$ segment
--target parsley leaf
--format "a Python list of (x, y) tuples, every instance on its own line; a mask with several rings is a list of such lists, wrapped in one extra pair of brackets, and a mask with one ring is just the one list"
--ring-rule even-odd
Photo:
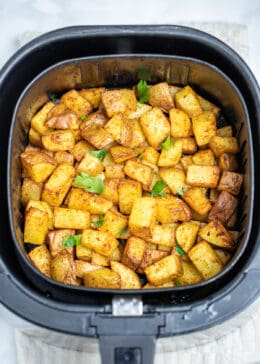
[(136, 158), (138, 159), (136, 160), (140, 160), (143, 156), (144, 154), (144, 152), (140, 153), (139, 153)]
[(119, 243), (123, 245), (125, 245), (127, 240), (125, 239), (119, 239)]
[(139, 102), (142, 104), (148, 101), (148, 90), (149, 92), (148, 86), (146, 81), (142, 80), (141, 79), (137, 85), (137, 88), (139, 96)]
[(81, 117), (80, 115), (80, 120), (84, 121), (87, 117), (86, 115), (82, 115)]
[(165, 188), (166, 184), (164, 181), (160, 180), (156, 182), (152, 189), (151, 196), (154, 197), (158, 196), (165, 197), (166, 195), (166, 193), (162, 190)]
[(59, 98), (54, 94), (50, 94), (49, 98), (50, 100), (51, 101), (56, 104), (59, 102)]
[(98, 216), (98, 220), (94, 221), (91, 221), (92, 224), (97, 228), (98, 228), (103, 224), (104, 220), (104, 216), (100, 214)]
[(182, 284), (177, 278), (175, 281), (176, 286), (181, 286)]
[(177, 190), (177, 194), (180, 196), (183, 196), (184, 193), (182, 188), (180, 188)]
[(81, 244), (81, 240), (82, 234), (78, 234), (80, 235), (72, 235), (67, 237), (63, 237), (62, 244), (62, 248), (66, 248), (74, 246)]
[(169, 135), (163, 143), (161, 143), (161, 147), (167, 150), (169, 150), (171, 146), (171, 140)]
[(87, 173), (82, 172), (81, 174), (76, 176), (73, 183), (75, 185), (74, 186), (83, 188), (88, 192), (99, 194), (102, 194), (104, 190), (104, 184), (102, 179), (98, 177), (89, 176)]
[(128, 228), (127, 226), (123, 228), (118, 232), (118, 234), (119, 236), (125, 234), (127, 232)]
[(94, 156), (100, 160), (101, 161), (103, 161), (106, 156), (108, 152), (106, 149), (100, 149), (102, 150), (88, 151), (88, 153), (93, 156)]
[(185, 254), (184, 250), (177, 244), (176, 243), (175, 249), (177, 253), (181, 256), (184, 256)]

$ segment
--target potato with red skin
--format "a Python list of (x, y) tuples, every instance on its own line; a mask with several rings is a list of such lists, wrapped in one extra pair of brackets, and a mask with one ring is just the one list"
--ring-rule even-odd
[(211, 220), (219, 220), (222, 224), (226, 225), (226, 224), (231, 217), (235, 211), (238, 205), (238, 199), (226, 191), (222, 191), (219, 195), (209, 214), (208, 219)]

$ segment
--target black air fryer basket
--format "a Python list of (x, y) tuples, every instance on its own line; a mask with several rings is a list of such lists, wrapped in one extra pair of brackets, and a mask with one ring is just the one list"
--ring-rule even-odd
[[(247, 306), (258, 296), (260, 289), (259, 211), (258, 206), (259, 192), (256, 187), (259, 183), (260, 98), (258, 85), (249, 69), (240, 57), (224, 43), (207, 34), (190, 28), (171, 26), (119, 26), (115, 27), (77, 27), (61, 29), (44, 35), (31, 42), (16, 53), (6, 64), (0, 74), (1, 165), (1, 200), (3, 205), (0, 222), (1, 239), (0, 250), (0, 299), (3, 304), (20, 316), (42, 326), (67, 333), (99, 338), (103, 362), (108, 364), (130, 362), (126, 359), (132, 356), (132, 363), (152, 363), (155, 338), (175, 335), (203, 329), (226, 320)], [(221, 106), (227, 119), (233, 126), (240, 143), (240, 168), (245, 177), (238, 214), (240, 231), (238, 247), (233, 259), (221, 273), (207, 281), (191, 286), (146, 290), (108, 290), (69, 286), (51, 280), (44, 276), (31, 265), (26, 258), (22, 242), (22, 212), (19, 200), (21, 181), (21, 170), (19, 156), (27, 142), (29, 123), (32, 116), (47, 100), (50, 92), (61, 92), (71, 88), (92, 87), (104, 85), (108, 87), (122, 87), (132, 85), (145, 74), (148, 82), (154, 83), (165, 80), (172, 84), (191, 84), (201, 94)]]

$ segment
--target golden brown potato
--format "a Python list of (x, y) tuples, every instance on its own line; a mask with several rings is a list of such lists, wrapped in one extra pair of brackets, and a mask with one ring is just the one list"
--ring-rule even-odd
[(202, 227), (199, 231), (199, 236), (203, 239), (212, 244), (221, 248), (224, 248), (229, 250), (233, 250), (235, 246), (235, 244), (233, 240), (226, 229), (224, 227), (218, 220), (214, 220), (209, 222), (206, 226)]
[(173, 224), (168, 225), (164, 224), (160, 225), (155, 225), (154, 229), (153, 230), (152, 239), (151, 239), (153, 243), (166, 246), (171, 247), (175, 244), (175, 232), (176, 226)]
[(146, 186), (150, 186), (151, 182), (152, 182), (153, 174), (152, 168), (139, 162), (132, 160), (128, 160), (125, 165), (124, 169), (123, 170), (126, 175), (131, 178), (141, 183)]
[(227, 125), (227, 126), (217, 129), (216, 135), (218, 136), (225, 137), (232, 137), (233, 134), (232, 127), (231, 125)]
[(58, 230), (55, 230), (48, 233), (46, 241), (50, 251), (51, 256), (54, 257), (63, 251), (67, 251), (69, 253), (73, 255), (74, 249), (74, 247), (63, 248), (63, 238), (75, 235), (75, 230), (69, 229), (62, 229)]
[(35, 208), (36, 207), (31, 207), (25, 212), (24, 235), (24, 242), (39, 245), (44, 243), (48, 230), (49, 220), (49, 216), (47, 212), (41, 209)]
[(149, 146), (145, 148), (140, 159), (142, 163), (150, 165), (156, 165), (160, 156), (159, 152), (154, 148)]
[(141, 184), (137, 181), (136, 181), (129, 179), (121, 179), (119, 185), (118, 189), (119, 203), (119, 208), (121, 212), (121, 213), (129, 215), (131, 213), (133, 205), (136, 199), (142, 197), (142, 191)]
[(40, 134), (32, 128), (30, 128), (29, 133), (29, 140), (30, 144), (34, 145), (41, 148), (42, 146), (42, 138), (41, 134)]
[(212, 137), (216, 135), (216, 119), (214, 113), (210, 111), (203, 111), (202, 113), (197, 116), (193, 117), (192, 120), (193, 131), (195, 136), (196, 141), (199, 147), (202, 147), (208, 145)]
[(192, 162), (197, 165), (211, 165), (209, 166), (215, 165), (215, 157), (213, 153), (210, 149), (204, 149), (206, 150), (201, 150), (196, 153), (192, 156)]
[(57, 255), (56, 256), (56, 257), (51, 260), (51, 276), (54, 280), (67, 284), (78, 285), (76, 279), (75, 265), (73, 259), (72, 255), (66, 251), (63, 251)]
[(92, 107), (91, 103), (81, 96), (78, 91), (74, 90), (71, 90), (64, 94), (63, 94), (61, 98), (61, 102), (65, 104), (67, 108), (72, 110), (79, 118), (87, 115), (91, 112), (93, 107)]
[(185, 87), (175, 94), (175, 101), (176, 107), (184, 111), (190, 118), (197, 116), (203, 112), (201, 111), (203, 111), (201, 106), (197, 95), (190, 86), (185, 86)]
[(25, 212), (29, 211), (29, 210), (31, 207), (36, 208), (43, 211), (47, 212), (48, 216), (48, 229), (53, 229), (54, 223), (54, 219), (53, 210), (47, 203), (43, 201), (33, 200), (29, 200), (25, 210)]
[(54, 207), (54, 224), (55, 228), (68, 229), (85, 229), (89, 228), (90, 224), (90, 215), (88, 211), (79, 210), (67, 208), (58, 207)]
[(176, 139), (173, 141), (171, 141), (171, 144), (169, 149), (168, 150), (163, 148), (160, 155), (158, 163), (159, 168), (160, 167), (168, 167), (176, 165), (178, 163), (179, 163), (182, 153), (182, 140), (180, 139)]
[(110, 210), (104, 215), (104, 219), (103, 223), (99, 229), (101, 231), (108, 232), (113, 236), (117, 238), (121, 235), (121, 231), (125, 229), (128, 221), (126, 217), (117, 211)]
[(216, 156), (217, 157), (224, 153), (237, 154), (239, 151), (239, 145), (237, 139), (234, 137), (227, 137), (213, 136), (210, 140), (209, 146)]
[(197, 145), (195, 139), (193, 137), (190, 137), (186, 138), (180, 138), (180, 139), (182, 142), (182, 153), (185, 154), (192, 154), (196, 153), (197, 149)]
[(91, 264), (88, 262), (80, 260), (75, 260), (75, 272), (76, 276), (80, 278), (84, 278), (84, 274), (88, 272), (102, 268), (101, 266)]
[(40, 272), (49, 277), (51, 276), (51, 257), (49, 252), (45, 244), (43, 244), (30, 251), (29, 255), (28, 256), (30, 260), (33, 264)]
[(97, 88), (83, 89), (79, 91), (79, 94), (89, 102), (90, 102), (93, 107), (94, 108), (98, 108), (99, 105), (101, 100), (101, 96), (105, 89), (104, 87), (99, 87)]
[(155, 225), (157, 208), (155, 199), (151, 197), (142, 197), (144, 198), (139, 198), (135, 200), (129, 219), (129, 227), (132, 233), (137, 236), (144, 239), (148, 238), (148, 239), (152, 237), (152, 232)]
[(28, 178), (24, 178), (23, 181), (21, 195), (21, 201), (24, 206), (27, 205), (28, 201), (30, 200), (39, 201), (41, 197), (41, 195), (43, 184), (34, 182), (32, 179)]
[(238, 195), (240, 191), (242, 185), (243, 179), (243, 175), (238, 173), (227, 171), (223, 171), (222, 175), (219, 182), (218, 189), (218, 190), (222, 191), (226, 191), (234, 195)]
[(137, 102), (135, 94), (133, 90), (127, 89), (121, 89), (119, 90), (114, 90), (106, 91), (102, 93), (102, 102), (105, 108), (108, 117), (111, 117), (120, 112), (124, 113), (128, 115), (136, 111), (137, 107)]
[(117, 179), (123, 179), (125, 176), (123, 171), (124, 165), (125, 164), (110, 164), (112, 165), (107, 165), (105, 168), (105, 177), (108, 179), (116, 178)]
[(109, 257), (105, 256), (94, 251), (92, 253), (91, 260), (91, 264), (94, 265), (102, 267), (107, 267), (111, 264), (110, 263)]
[(232, 256), (231, 253), (225, 250), (219, 249), (215, 249), (214, 248), (215, 252), (222, 263), (224, 265), (226, 265), (228, 263)]
[(183, 270), (183, 275), (180, 277), (178, 277), (178, 281), (182, 284), (180, 285), (190, 285), (198, 283), (202, 281), (203, 281), (203, 279), (201, 275), (197, 269), (189, 262), (187, 262), (183, 260), (182, 262)]
[(187, 206), (185, 202), (178, 198), (173, 196), (169, 196), (171, 197), (162, 197), (156, 198), (157, 204), (157, 219), (163, 224), (168, 224), (173, 223), (179, 221), (186, 221), (190, 220), (191, 216), (191, 212), (189, 207)]
[(56, 129), (75, 129), (75, 130), (79, 129), (80, 120), (75, 113), (64, 104), (63, 103), (59, 103), (54, 106), (49, 112), (46, 119), (45, 126)]
[(150, 105), (158, 107), (166, 111), (167, 111), (174, 107), (173, 99), (170, 92), (169, 87), (169, 86), (166, 82), (162, 82), (157, 84), (150, 87), (149, 88), (149, 96), (148, 101)]
[[(163, 258), (169, 255), (168, 253), (164, 251), (160, 251), (155, 249), (153, 249), (146, 247), (140, 266), (137, 268), (137, 272), (143, 274), (145, 273), (144, 270), (147, 267), (159, 261)], [(149, 243), (145, 244), (148, 245), (148, 244)]]
[(106, 123), (104, 127), (107, 132), (111, 134), (116, 142), (126, 147), (131, 147), (132, 143), (132, 139), (133, 133), (131, 126), (131, 125), (128, 121), (126, 114), (121, 113), (117, 113)]
[(152, 107), (151, 106), (146, 104), (142, 104), (138, 102), (137, 103), (137, 107), (136, 111), (135, 111), (129, 115), (128, 116), (129, 119), (134, 120), (134, 119), (137, 120), (141, 117), (141, 115), (148, 111), (152, 109)]
[(187, 171), (187, 169), (189, 165), (193, 165), (194, 164), (192, 158), (192, 156), (190, 155), (186, 156), (185, 156), (180, 159), (180, 162), (184, 170)]
[(177, 194), (181, 191), (182, 191), (185, 186), (185, 175), (184, 171), (178, 168), (166, 168), (160, 170), (160, 175), (162, 179), (168, 186), (173, 194)]
[(45, 124), (49, 111), (56, 105), (52, 102), (48, 102), (40, 109), (32, 119), (31, 122), (31, 127), (37, 132), (41, 135), (45, 135), (54, 130), (45, 125)]
[(118, 192), (119, 187), (120, 179), (116, 178), (113, 178), (109, 179), (105, 179), (104, 184), (104, 190), (102, 194), (102, 196), (108, 200), (112, 201), (114, 204), (118, 204), (119, 200), (119, 190)]
[(128, 147), (135, 148), (145, 143), (145, 137), (141, 127), (138, 119), (130, 119), (128, 116), (128, 124), (132, 131), (132, 137), (131, 142)]
[(72, 165), (74, 165), (74, 158), (72, 154), (68, 152), (64, 151), (59, 151), (55, 153), (54, 158), (57, 162), (58, 164), (65, 163)]
[(116, 261), (111, 261), (111, 269), (119, 275), (121, 279), (121, 283), (120, 285), (121, 289), (139, 289), (141, 288), (141, 284), (140, 280), (138, 276), (133, 270), (121, 263)]
[(213, 188), (217, 187), (219, 179), (220, 171), (219, 167), (215, 166), (214, 166), (191, 165), (187, 167), (186, 184), (197, 187), (202, 187)]
[(184, 201), (194, 210), (199, 214), (202, 215), (206, 215), (212, 207), (210, 202), (209, 201), (205, 196), (205, 195), (199, 187), (192, 187), (184, 192), (183, 197)]
[(167, 282), (174, 279), (175, 278), (181, 276), (183, 273), (182, 265), (181, 260), (177, 255), (170, 255), (168, 256), (163, 258), (159, 261), (149, 266), (144, 269), (146, 275), (149, 282), (155, 285), (159, 285)]
[(225, 225), (234, 213), (237, 208), (238, 204), (238, 199), (236, 198), (226, 191), (222, 191), (219, 195), (214, 205), (209, 214), (208, 219), (211, 220), (218, 220), (223, 224)]
[(114, 146), (116, 147), (111, 147), (110, 151), (113, 159), (114, 159), (115, 163), (122, 163), (130, 159), (137, 157), (140, 152), (140, 150), (139, 149), (135, 149), (135, 150), (131, 148), (120, 146)]
[(79, 260), (88, 261), (88, 262), (91, 261), (93, 251), (91, 249), (87, 248), (81, 244), (77, 245), (76, 246), (76, 256)]
[(45, 149), (51, 151), (55, 152), (60, 151), (67, 151), (73, 148), (75, 143), (74, 133), (72, 131), (68, 130), (59, 130), (47, 134), (42, 136), (42, 143)]
[(171, 281), (167, 282), (163, 284), (157, 286), (150, 283), (146, 283), (142, 288), (144, 289), (148, 289), (163, 288), (170, 288), (175, 286), (175, 282), (174, 281)]
[(236, 156), (234, 154), (224, 153), (219, 156), (219, 166), (221, 170), (225, 171), (236, 172), (238, 169), (238, 164)]
[(195, 243), (199, 229), (199, 223), (195, 221), (189, 221), (187, 222), (182, 222), (176, 229), (176, 238), (177, 242), (186, 253), (190, 250)]
[(116, 249), (118, 245), (118, 241), (115, 239), (111, 233), (104, 231), (97, 231), (89, 229), (85, 229), (87, 230), (83, 230), (82, 235), (81, 244), (86, 247), (93, 250), (98, 253), (106, 256), (110, 256), (115, 249)]
[(146, 247), (146, 245), (145, 241), (139, 238), (133, 236), (128, 239), (123, 251), (122, 258), (121, 262), (133, 270), (136, 270), (140, 265), (143, 259), (145, 253)]
[(198, 94), (198, 98), (201, 106), (204, 112), (205, 111), (211, 111), (215, 114), (216, 118), (218, 117), (221, 111), (221, 109), (211, 102), (207, 100), (199, 95)]
[(103, 127), (94, 124), (81, 130), (81, 135), (86, 141), (95, 146), (95, 148), (99, 149), (108, 148), (114, 141), (114, 139), (111, 134), (109, 134)]
[(176, 138), (183, 137), (189, 137), (193, 135), (192, 125), (189, 116), (183, 111), (179, 109), (175, 108), (174, 108), (169, 111), (170, 120), (171, 124), (171, 133), (172, 137), (178, 137)]
[(84, 273), (83, 277), (84, 281), (84, 285), (88, 287), (99, 288), (108, 288), (115, 289), (120, 288), (121, 282), (120, 275), (117, 273), (107, 268), (99, 268), (101, 269), (92, 270), (85, 273)]
[(92, 150), (95, 148), (89, 144), (89, 143), (84, 140), (80, 140), (80, 141), (76, 143), (74, 147), (72, 148), (71, 152), (74, 157), (76, 160), (76, 161), (80, 162), (87, 152)]
[(100, 174), (104, 169), (104, 166), (102, 162), (95, 156), (94, 156), (87, 152), (80, 162), (78, 166), (77, 167), (77, 173), (81, 174), (79, 173), (83, 172), (86, 173), (91, 176), (96, 176)]

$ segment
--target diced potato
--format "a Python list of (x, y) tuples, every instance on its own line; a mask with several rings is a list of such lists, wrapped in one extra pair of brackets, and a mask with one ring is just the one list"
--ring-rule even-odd
[(133, 234), (144, 239), (148, 238), (148, 239), (152, 237), (152, 232), (155, 225), (157, 208), (156, 200), (151, 197), (142, 197), (144, 198), (139, 198), (135, 200), (129, 219), (129, 228)]
[(199, 229), (199, 223), (198, 223), (194, 221), (187, 221), (189, 222), (184, 222), (176, 228), (176, 238), (177, 242), (186, 253), (190, 250), (195, 243)]
[(158, 163), (158, 166), (163, 167), (168, 167), (176, 165), (178, 163), (179, 163), (182, 153), (182, 141), (183, 140), (177, 139), (173, 141), (172, 140), (169, 150), (163, 148), (160, 155)]
[(81, 244), (80, 244), (76, 246), (76, 257), (80, 260), (90, 262), (91, 260), (93, 251), (90, 249), (86, 247)]
[(79, 129), (80, 120), (78, 118), (76, 114), (70, 109), (68, 109), (66, 105), (62, 103), (59, 103), (54, 106), (48, 113), (46, 121), (45, 126), (56, 129), (71, 129), (75, 130)]
[(214, 188), (217, 187), (220, 173), (220, 171), (219, 167), (215, 166), (190, 165), (187, 169), (186, 180), (186, 182), (188, 185), (200, 187)]
[(31, 128), (32, 128), (41, 135), (45, 135), (52, 131), (53, 129), (47, 127), (45, 124), (47, 117), (47, 116), (49, 112), (55, 105), (53, 102), (48, 102), (40, 109), (32, 119), (31, 122)]
[(192, 187), (184, 192), (183, 197), (183, 198), (188, 205), (199, 214), (202, 215), (206, 215), (212, 207), (211, 204), (202, 191), (199, 187)]
[(180, 87), (173, 85), (169, 85), (169, 90), (172, 97), (174, 100), (174, 98), (176, 94), (177, 93), (183, 88), (181, 87)]
[(224, 153), (219, 156), (219, 166), (221, 170), (225, 171), (236, 172), (238, 169), (238, 164), (236, 156), (233, 154)]
[(140, 123), (144, 133), (149, 143), (152, 147), (158, 148), (162, 142), (166, 139), (170, 132), (170, 125), (168, 119), (158, 107), (154, 107), (153, 109), (143, 114), (140, 119)]
[(204, 111), (199, 115), (195, 117), (192, 118), (192, 122), (193, 130), (195, 137), (197, 143), (199, 147), (202, 147), (208, 145), (212, 137), (216, 135), (216, 119), (214, 113), (210, 111)]
[(75, 273), (77, 277), (82, 278), (83, 278), (85, 273), (102, 268), (103, 267), (91, 264), (88, 262), (80, 260), (75, 260)]
[(86, 210), (93, 214), (105, 214), (113, 205), (112, 201), (110, 201), (103, 197), (95, 194), (90, 193), (78, 188), (72, 188), (69, 195), (68, 200), (68, 208), (72, 209), (85, 210)]
[(218, 220), (223, 224), (225, 225), (232, 216), (237, 208), (238, 204), (238, 199), (236, 198), (226, 191), (222, 191), (219, 195), (214, 205), (209, 214), (208, 218), (209, 220), (213, 220), (217, 219)]
[(231, 253), (225, 250), (219, 249), (215, 249), (214, 248), (215, 252), (222, 263), (224, 265), (226, 265), (230, 260), (232, 256)]
[(92, 110), (93, 108), (90, 102), (80, 95), (78, 91), (74, 90), (71, 90), (61, 96), (61, 102), (65, 104), (68, 108), (75, 112), (78, 117), (85, 116), (89, 114)]
[(121, 262), (132, 269), (135, 270), (139, 267), (143, 259), (146, 247), (146, 245), (145, 241), (139, 238), (135, 237), (130, 237), (127, 241), (126, 245), (125, 245), (123, 253)]
[(202, 227), (199, 231), (199, 236), (203, 239), (212, 244), (221, 248), (224, 248), (229, 250), (233, 250), (235, 246), (235, 244), (228, 232), (221, 223), (217, 220), (214, 220), (209, 222), (206, 226)]
[(197, 149), (197, 145), (195, 139), (193, 137), (189, 137), (187, 138), (183, 138), (179, 139), (182, 141), (182, 153), (185, 154), (192, 154), (196, 153)]
[(112, 254), (108, 257), (110, 261), (121, 261), (122, 253), (120, 247), (118, 246), (112, 253)]
[(97, 88), (83, 89), (79, 91), (79, 94), (89, 102), (90, 102), (93, 107), (94, 108), (98, 108), (99, 105), (101, 100), (101, 96), (105, 89), (104, 87), (101, 87)]
[(114, 159), (115, 163), (122, 163), (130, 159), (137, 157), (140, 152), (140, 150), (136, 149), (135, 150), (131, 148), (120, 146), (114, 146), (116, 147), (111, 147), (110, 151), (113, 159)]
[(207, 220), (208, 222), (208, 214), (202, 215), (197, 213), (195, 210), (191, 209), (191, 216), (192, 220), (198, 221), (202, 223), (206, 222)]
[(112, 201), (114, 204), (118, 204), (119, 200), (119, 187), (120, 179), (114, 178), (110, 179), (105, 179), (104, 182), (104, 190), (102, 194), (102, 196), (108, 200)]
[(185, 156), (180, 159), (181, 164), (183, 167), (186, 172), (189, 165), (193, 165), (194, 164), (192, 158), (192, 157), (190, 154), (189, 156)]
[(52, 206), (60, 206), (62, 203), (68, 191), (71, 186), (73, 179), (74, 179), (75, 171), (74, 167), (68, 164), (64, 163), (59, 165), (52, 174), (51, 176), (45, 184), (43, 189), (42, 196), (42, 200), (46, 202)]
[(157, 204), (157, 218), (162, 224), (166, 224), (173, 223), (179, 221), (186, 221), (190, 220), (191, 216), (191, 212), (189, 208), (186, 204), (185, 202), (178, 198), (173, 196), (170, 196), (166, 197), (162, 197), (156, 198)]
[(165, 224), (161, 225), (155, 225), (154, 229), (153, 230), (152, 239), (151, 239), (153, 243), (163, 245), (170, 247), (174, 247), (173, 246), (175, 243), (175, 225), (168, 225)]
[(149, 146), (145, 148), (141, 159), (142, 163), (146, 164), (147, 162), (149, 166), (151, 164), (153, 165), (157, 165), (160, 154), (159, 153), (155, 148)]
[(201, 106), (204, 112), (205, 111), (212, 111), (216, 117), (217, 118), (219, 116), (221, 109), (211, 102), (207, 100), (199, 95), (198, 94), (198, 98)]
[(79, 210), (66, 208), (56, 207), (54, 209), (54, 224), (55, 228), (74, 229), (85, 229), (89, 228), (90, 224), (90, 215), (88, 211)]
[(138, 276), (133, 270), (119, 262), (113, 261), (111, 261), (111, 269), (115, 272), (119, 274), (121, 279), (121, 289), (139, 289), (141, 288), (141, 284), (140, 280)]
[(202, 108), (199, 101), (198, 96), (193, 90), (190, 86), (185, 86), (185, 87), (181, 89), (178, 93), (175, 94), (175, 101), (176, 107), (182, 110), (186, 113), (187, 113), (190, 118), (197, 116), (203, 112)]
[(93, 124), (88, 127), (81, 130), (81, 136), (88, 142), (93, 145), (98, 149), (108, 148), (114, 141), (114, 139), (111, 134), (110, 134), (102, 127), (98, 125)]
[(208, 279), (216, 275), (217, 274), (222, 271), (223, 267), (223, 265), (212, 247), (205, 241), (202, 241), (197, 244), (189, 251), (188, 255), (192, 262), (198, 270), (202, 275), (204, 279)]
[(50, 157), (46, 153), (38, 151), (25, 151), (20, 155), (22, 165), (25, 170), (31, 178), (35, 183), (40, 183), (45, 181), (50, 175), (54, 170), (57, 164), (57, 163), (54, 158)]
[(150, 105), (158, 107), (166, 111), (167, 111), (174, 107), (173, 99), (170, 92), (168, 83), (166, 82), (162, 82), (157, 84), (150, 87), (149, 88), (149, 97), (148, 101)]
[(143, 114), (148, 111), (152, 109), (152, 107), (151, 106), (146, 104), (142, 104), (138, 102), (137, 103), (137, 107), (136, 111), (135, 111), (129, 115), (128, 114), (128, 118), (132, 120), (132, 119), (136, 119), (136, 120), (140, 118), (142, 114)]
[(75, 235), (75, 230), (69, 229), (62, 229), (58, 230), (55, 230), (48, 233), (46, 241), (49, 247), (50, 253), (52, 257), (56, 257), (55, 256), (63, 251), (67, 251), (69, 253), (73, 255), (74, 251), (74, 247), (63, 248), (63, 238)]
[(42, 183), (37, 183), (32, 180), (33, 179), (28, 178), (24, 178), (23, 181), (21, 195), (21, 201), (24, 206), (27, 205), (28, 201), (30, 200), (39, 201), (41, 197), (42, 187), (43, 186)]
[(141, 263), (137, 270), (138, 273), (143, 274), (144, 274), (144, 269), (149, 266), (159, 261), (163, 258), (169, 255), (168, 252), (156, 250), (157, 249), (151, 249), (147, 247), (146, 248)]
[(137, 181), (136, 181), (129, 179), (121, 179), (119, 185), (118, 191), (119, 201), (119, 206), (121, 213), (129, 215), (131, 213), (133, 205), (136, 199), (142, 197), (142, 189), (141, 184)]
[(167, 282), (163, 284), (156, 286), (150, 283), (147, 283), (141, 288), (145, 289), (149, 289), (164, 288), (170, 288), (175, 286), (175, 285), (174, 281), (171, 281)]
[(92, 254), (91, 260), (91, 264), (94, 265), (103, 267), (111, 265), (110, 264), (110, 262), (109, 257), (105, 256), (93, 251)]
[(86, 247), (93, 250), (98, 253), (106, 256), (110, 256), (115, 249), (116, 249), (118, 245), (118, 241), (115, 239), (111, 233), (104, 231), (98, 231), (87, 229), (82, 231), (82, 235), (81, 244)]
[(133, 179), (138, 181), (144, 185), (148, 186), (151, 184), (153, 176), (153, 172), (151, 168), (148, 166), (133, 160), (128, 160), (125, 165), (124, 169), (123, 169), (125, 174), (129, 177)]
[(131, 147), (132, 141), (132, 136), (133, 134), (131, 126), (126, 115), (126, 114), (121, 113), (117, 113), (106, 123), (104, 127), (106, 131), (112, 135), (115, 141), (122, 145), (126, 147)]
[(126, 217), (117, 211), (110, 210), (109, 209), (104, 216), (104, 221), (99, 230), (104, 232), (108, 232), (113, 236), (118, 238), (121, 234), (120, 232), (127, 226), (128, 221)]
[(133, 90), (127, 89), (121, 89), (119, 90), (112, 90), (106, 91), (102, 93), (102, 102), (105, 108), (108, 117), (111, 117), (117, 113), (121, 112), (127, 114), (125, 115), (129, 115), (137, 110), (137, 102), (135, 94)]
[(216, 135), (218, 136), (225, 137), (232, 137), (233, 134), (232, 127), (231, 125), (227, 125), (227, 126), (217, 129)]
[(201, 150), (196, 153), (192, 156), (192, 160), (194, 164), (199, 165), (215, 165), (215, 157), (213, 153), (210, 149), (204, 149), (206, 150)]
[(91, 126), (98, 126), (103, 128), (106, 123), (109, 119), (105, 113), (105, 111), (103, 110), (99, 110), (99, 111), (91, 113), (81, 122), (80, 127), (81, 132), (85, 132), (83, 131)]
[(87, 152), (93, 150), (94, 148), (87, 142), (83, 140), (80, 140), (80, 141), (76, 143), (74, 147), (72, 148), (71, 152), (74, 157), (76, 160), (76, 161), (80, 162)]
[(105, 175), (106, 179), (113, 179), (111, 178), (119, 179), (123, 179), (125, 176), (123, 171), (124, 165), (125, 164), (114, 164), (115, 163), (105, 166)]
[(41, 134), (40, 134), (32, 128), (30, 128), (29, 133), (29, 142), (33, 145), (34, 145), (38, 147), (42, 147), (42, 138)]
[(149, 250), (157, 250), (158, 246), (157, 244), (149, 242), (150, 241), (146, 241), (146, 248)]
[(88, 287), (99, 288), (108, 288), (115, 289), (120, 288), (121, 282), (120, 275), (117, 273), (107, 268), (99, 268), (101, 269), (94, 270), (87, 272), (83, 275), (84, 283), (84, 285)]
[(92, 155), (87, 152), (83, 158), (80, 162), (77, 168), (77, 172), (79, 173), (84, 172), (91, 176), (96, 176), (100, 174), (104, 169), (104, 166), (100, 160), (96, 157)]
[(173, 248), (165, 245), (160, 245), (159, 243), (158, 248), (158, 250), (163, 252), (167, 252), (169, 254), (171, 253), (172, 249)]
[(222, 191), (226, 191), (234, 195), (238, 195), (240, 191), (242, 185), (243, 179), (243, 175), (238, 173), (227, 171), (223, 171), (222, 175), (219, 182), (218, 189), (218, 190)]
[(69, 130), (58, 130), (42, 136), (42, 143), (45, 149), (51, 151), (57, 152), (58, 151), (66, 151), (71, 149), (74, 147), (75, 141), (73, 132)]
[(174, 108), (169, 111), (170, 120), (171, 124), (171, 133), (172, 137), (189, 137), (193, 135), (192, 125), (189, 116), (183, 111), (179, 109), (175, 108)]
[(72, 165), (74, 164), (74, 158), (72, 154), (68, 152), (64, 151), (59, 151), (55, 153), (54, 158), (57, 162), (58, 164), (65, 163)]
[(54, 258), (52, 259), (51, 264), (51, 276), (54, 280), (67, 284), (77, 285), (76, 280), (76, 276), (75, 267), (72, 255), (69, 253), (65, 251), (63, 251)]
[(46, 202), (37, 200), (29, 200), (25, 210), (25, 212), (29, 211), (30, 208), (36, 208), (43, 211), (47, 212), (48, 216), (48, 229), (53, 229), (54, 221), (53, 211), (51, 207)]
[(237, 154), (239, 151), (239, 146), (237, 138), (233, 137), (227, 137), (213, 136), (210, 141), (209, 145), (211, 149), (218, 158), (221, 154), (226, 153)]
[(146, 275), (149, 282), (155, 285), (159, 285), (167, 282), (173, 279), (182, 275), (183, 273), (182, 265), (181, 260), (177, 255), (170, 255), (153, 264), (149, 266), (144, 269)]
[(27, 243), (35, 244), (36, 245), (40, 245), (44, 243), (46, 236), (48, 231), (49, 217), (47, 212), (39, 209), (37, 208), (32, 207), (25, 212), (24, 237), (24, 242)]
[(129, 147), (134, 148), (144, 144), (145, 140), (145, 137), (141, 127), (138, 119), (129, 119), (128, 117), (128, 123), (131, 128), (132, 132), (132, 139), (130, 145), (129, 143)]
[(185, 186), (185, 175), (184, 171), (178, 168), (166, 168), (160, 170), (160, 175), (162, 179), (168, 186), (173, 194), (178, 194)]
[(189, 285), (198, 283), (202, 281), (203, 281), (203, 279), (201, 275), (197, 269), (190, 263), (185, 261), (182, 261), (183, 271), (183, 275), (180, 277), (178, 277), (178, 281), (182, 284), (180, 285)]
[(28, 255), (28, 256), (30, 260), (33, 264), (40, 272), (49, 277), (50, 277), (51, 273), (51, 259), (49, 251), (44, 243), (31, 251)]

